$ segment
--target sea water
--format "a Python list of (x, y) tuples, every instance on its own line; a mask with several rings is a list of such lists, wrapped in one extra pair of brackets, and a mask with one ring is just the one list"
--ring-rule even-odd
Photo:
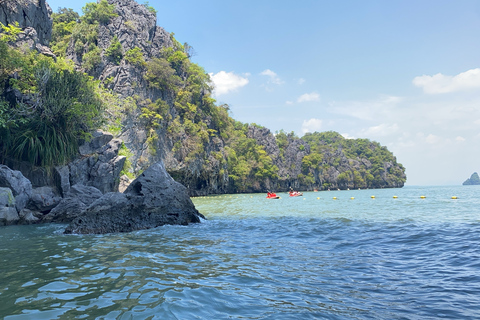
[(63, 235), (64, 224), (0, 227), (0, 318), (12, 319), (480, 319), (480, 186), (455, 186), (451, 187), (408, 187), (396, 189), (306, 192), (300, 197), (293, 198), (282, 192), (279, 200), (265, 199), (266, 194), (247, 194), (212, 196), (193, 199), (197, 209), (208, 218), (203, 223), (186, 226), (165, 226), (154, 229), (122, 234), (96, 235)]

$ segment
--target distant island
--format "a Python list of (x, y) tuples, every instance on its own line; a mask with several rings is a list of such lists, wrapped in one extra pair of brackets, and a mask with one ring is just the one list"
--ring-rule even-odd
[(463, 185), (480, 185), (480, 178), (477, 172), (474, 172), (471, 176), (470, 178), (463, 182)]

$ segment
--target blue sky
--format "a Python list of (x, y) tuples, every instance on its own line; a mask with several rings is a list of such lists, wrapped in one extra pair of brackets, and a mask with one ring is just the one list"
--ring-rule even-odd
[[(157, 11), (157, 24), (175, 35), (178, 41), (190, 43), (196, 53), (192, 60), (202, 66), (211, 75), (216, 87), (215, 96), (218, 102), (230, 104), (233, 117), (239, 121), (263, 125), (274, 132), (281, 129), (301, 136), (306, 132), (334, 130), (349, 138), (366, 138), (380, 142), (397, 156), (397, 160), (407, 168), (407, 185), (459, 185), (480, 167), (480, 0), (327, 1), (246, 0), (242, 1), (208, 0), (179, 0), (175, 1), (148, 1)], [(55, 12), (58, 7), (66, 6), (80, 12), (87, 1), (47, 1)]]

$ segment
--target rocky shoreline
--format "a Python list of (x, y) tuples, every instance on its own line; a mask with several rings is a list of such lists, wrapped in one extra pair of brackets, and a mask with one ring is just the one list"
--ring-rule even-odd
[(46, 185), (36, 186), (19, 171), (11, 169), (4, 165), (0, 165), (0, 226), (20, 224), (56, 223), (69, 223), (64, 233), (89, 234), (123, 232), (152, 228), (167, 224), (180, 224), (199, 223), (204, 216), (196, 210), (184, 186), (173, 180), (166, 170), (162, 162), (155, 163), (146, 170), (129, 185), (123, 193), (118, 191), (122, 163), (125, 159), (118, 155), (118, 142), (109, 134), (98, 131), (91, 141), (81, 146), (82, 156), (64, 167), (56, 168), (52, 177), (45, 173), (39, 174), (33, 170), (29, 172), (36, 182), (43, 181)]

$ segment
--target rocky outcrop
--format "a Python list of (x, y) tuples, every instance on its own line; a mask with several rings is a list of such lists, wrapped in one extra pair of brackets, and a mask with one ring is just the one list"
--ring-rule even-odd
[(38, 36), (38, 44), (47, 46), (51, 38), (52, 28), (51, 9), (45, 0), (0, 0), (0, 22), (5, 25), (15, 23), (13, 22), (18, 22), (21, 29), (30, 28), (34, 28), (36, 36)]
[(49, 212), (46, 216), (43, 217), (43, 222), (50, 222), (69, 223), (79, 216), (82, 212), (103, 195), (101, 191), (94, 187), (81, 185), (78, 184), (71, 187), (70, 191), (66, 195), (55, 208)]
[(477, 172), (474, 172), (471, 176), (470, 178), (463, 182), (463, 185), (480, 185), (480, 178)]
[(32, 194), (32, 185), (30, 181), (26, 178), (23, 175), (20, 171), (13, 170), (8, 167), (4, 165), (0, 165), (0, 187), (9, 188), (12, 192), (15, 199), (15, 207), (18, 213), (24, 208), (25, 208)]
[(47, 213), (57, 206), (62, 199), (61, 197), (53, 187), (47, 186), (43, 186), (45, 187), (41, 187), (33, 189), (32, 193), (29, 200), (27, 204), (27, 209), (43, 213)]
[(68, 164), (69, 172), (69, 180), (71, 185), (80, 184), (88, 186), (92, 186), (98, 189), (103, 193), (118, 191), (118, 187), (120, 182), (120, 172), (122, 171), (126, 158), (123, 156), (117, 156), (122, 143), (121, 139), (113, 139), (113, 135), (99, 130), (94, 133), (91, 141), (87, 142), (80, 146), (80, 153), (81, 157)]
[(35, 50), (39, 53), (52, 58), (55, 60), (57, 59), (55, 54), (51, 50), (48, 46), (44, 45), (38, 37), (37, 31), (32, 27), (26, 27), (22, 32), (18, 34), (17, 40), (10, 45), (13, 47), (19, 49), (25, 52), (27, 52), (31, 50)]
[(26, 206), (32, 193), (32, 185), (30, 181), (24, 177), (20, 171), (11, 170), (11, 169), (4, 165), (0, 165), (0, 226), (16, 224), (20, 221), (19, 211), (20, 213)]
[(203, 216), (195, 208), (187, 193), (186, 188), (182, 185), (174, 181), (166, 171), (163, 163), (156, 163), (143, 172), (137, 179), (133, 181), (124, 193), (107, 193), (93, 203), (77, 218), (66, 228), (65, 233), (92, 234), (99, 234), (117, 232), (127, 232), (158, 227), (167, 224), (173, 224), (186, 225), (190, 223), (198, 223)]

